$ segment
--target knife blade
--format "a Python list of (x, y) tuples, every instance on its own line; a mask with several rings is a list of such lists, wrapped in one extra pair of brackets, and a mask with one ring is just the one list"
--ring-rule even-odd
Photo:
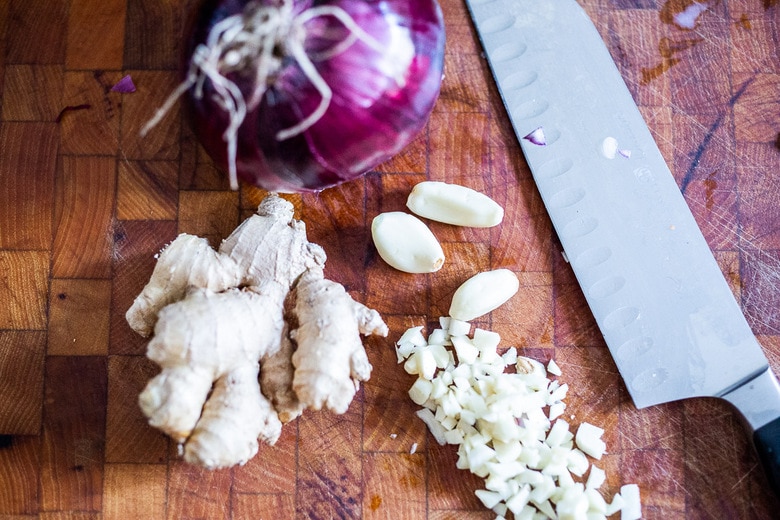
[(562, 247), (637, 409), (687, 398), (710, 396), (724, 398), (737, 408), (745, 422), (774, 491), (780, 496), (780, 386), (739, 306), (603, 40), (587, 14), (575, 0), (465, 0), (508, 115)]

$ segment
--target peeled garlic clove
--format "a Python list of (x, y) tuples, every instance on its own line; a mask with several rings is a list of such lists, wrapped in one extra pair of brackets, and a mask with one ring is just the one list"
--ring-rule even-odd
[(375, 246), (381, 258), (391, 266), (401, 271), (409, 273), (430, 273), (439, 270), (442, 266), (445, 259), (443, 251), (438, 241), (431, 231), (422, 221), (410, 214), (401, 212), (387, 212), (380, 214), (373, 219), (371, 228), (372, 236)]
[(416, 214), (425, 218), (453, 225), (482, 228), (495, 226), (503, 220), (504, 211), (502, 207), (486, 195), (464, 186), (434, 181), (423, 181), (414, 187), (407, 200), (407, 207)]
[(512, 297), (519, 290), (519, 280), (513, 272), (507, 269), (496, 269), (496, 270), (479, 273), (465, 281), (454, 293), (449, 311), (449, 315), (457, 320), (470, 321), (496, 309)]

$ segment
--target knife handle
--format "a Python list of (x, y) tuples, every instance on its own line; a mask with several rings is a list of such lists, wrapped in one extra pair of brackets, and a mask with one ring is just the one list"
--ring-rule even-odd
[(741, 414), (749, 431), (752, 432), (753, 443), (768, 480), (776, 496), (780, 497), (780, 383), (771, 369), (767, 368), (758, 375), (722, 396), (734, 405)]
[(754, 432), (753, 439), (756, 449), (770, 484), (778, 497), (780, 497), (780, 417), (761, 427)]

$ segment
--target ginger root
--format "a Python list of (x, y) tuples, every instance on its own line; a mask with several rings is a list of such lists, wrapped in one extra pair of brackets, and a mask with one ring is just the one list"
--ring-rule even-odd
[(387, 335), (388, 330), (378, 313), (354, 301), (340, 284), (325, 279), (323, 270), (326, 258), (323, 248), (307, 241), (304, 223), (295, 219), (292, 203), (276, 195), (269, 195), (260, 204), (256, 214), (244, 221), (215, 251), (205, 239), (182, 233), (161, 252), (149, 282), (127, 312), (126, 319), (131, 328), (145, 337), (153, 333), (147, 347), (147, 356), (161, 367), (161, 372), (153, 378), (139, 396), (139, 405), (151, 424), (173, 438), (180, 446), (185, 461), (212, 469), (247, 463), (259, 450), (259, 440), (273, 445), (281, 433), (282, 424), (297, 418), (306, 408), (318, 410), (325, 407), (337, 414), (345, 413), (361, 382), (369, 379), (371, 368), (360, 335)]

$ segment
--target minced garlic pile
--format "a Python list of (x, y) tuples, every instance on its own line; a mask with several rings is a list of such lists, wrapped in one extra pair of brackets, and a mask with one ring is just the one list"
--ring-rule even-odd
[(411, 399), (423, 408), (416, 413), (426, 424), (437, 443), (458, 445), (458, 469), (466, 469), (485, 479), (485, 489), (476, 490), (477, 497), (501, 519), (510, 512), (516, 520), (547, 518), (563, 520), (597, 520), (621, 512), (621, 520), (635, 520), (641, 517), (639, 489), (636, 484), (624, 485), (609, 504), (598, 490), (605, 480), (605, 471), (590, 463), (590, 458), (600, 460), (607, 447), (602, 439), (603, 429), (588, 423), (581, 423), (574, 434), (562, 418), (568, 386), (548, 377), (561, 375), (560, 369), (552, 360), (546, 369), (540, 362), (518, 355), (514, 346), (499, 354), (500, 337), (497, 333), (477, 328), (470, 338), (471, 323), (446, 317), (439, 320), (441, 328), (433, 331), (426, 340), (421, 327), (408, 329), (397, 342), (398, 361), (408, 373), (419, 376), (408, 392)]

